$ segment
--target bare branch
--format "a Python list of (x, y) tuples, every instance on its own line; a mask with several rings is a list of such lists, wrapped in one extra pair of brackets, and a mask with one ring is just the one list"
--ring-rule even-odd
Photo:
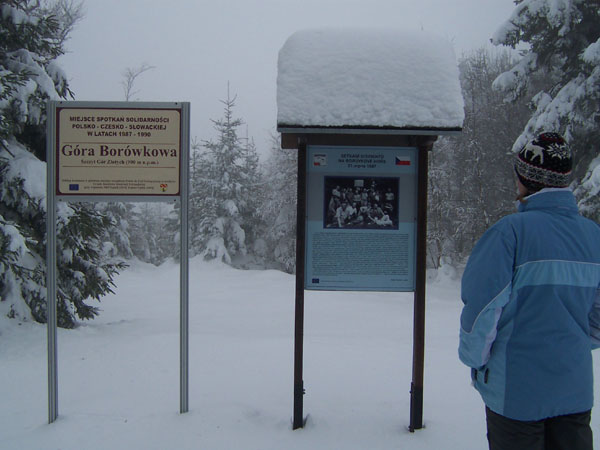
[(155, 66), (152, 66), (146, 63), (142, 63), (139, 67), (129, 67), (125, 69), (122, 73), (123, 79), (122, 84), (126, 101), (130, 101), (134, 95), (139, 92), (133, 90), (136, 79), (145, 72), (155, 68)]
[(48, 12), (52, 15), (56, 17), (60, 25), (60, 29), (58, 33), (57, 40), (61, 45), (65, 43), (75, 26), (85, 15), (84, 7), (82, 2), (77, 0), (57, 0), (52, 2), (48, 8)]

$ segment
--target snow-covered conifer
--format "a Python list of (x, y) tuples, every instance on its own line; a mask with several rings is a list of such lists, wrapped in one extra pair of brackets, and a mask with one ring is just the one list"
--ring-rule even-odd
[[(24, 320), (30, 317), (41, 322), (46, 321), (45, 257), (46, 253), (46, 183), (45, 106), (48, 99), (66, 98), (70, 93), (66, 76), (55, 61), (64, 52), (63, 44), (79, 13), (79, 7), (70, 2), (46, 2), (23, 0), (4, 0), (0, 6), (0, 247), (4, 251), (0, 261), (0, 300), (5, 302), (1, 309), (10, 315)], [(58, 207), (57, 233), (58, 291), (57, 305), (58, 325), (62, 327), (74, 327), (76, 318), (89, 319), (98, 314), (98, 309), (85, 303), (88, 298), (98, 299), (110, 290), (114, 274), (123, 266), (118, 262), (106, 263), (108, 246), (101, 238), (102, 234), (111, 224), (107, 217), (89, 205), (61, 203)]]
[(235, 98), (230, 98), (228, 93), (228, 99), (221, 102), (225, 105), (223, 118), (213, 121), (214, 127), (218, 134), (217, 139), (203, 142), (204, 151), (194, 157), (197, 164), (191, 180), (190, 207), (190, 214), (196, 222), (197, 232), (192, 238), (191, 254), (202, 254), (205, 259), (216, 259), (230, 264), (233, 257), (247, 254), (244, 211), (248, 208), (248, 179), (245, 169), (246, 159), (244, 158), (245, 148), (238, 136), (237, 128), (243, 124), (242, 120), (233, 117), (233, 109), (235, 105)]
[[(600, 151), (600, 125), (599, 118), (600, 102), (600, 5), (599, 1), (577, 0), (516, 0), (516, 7), (511, 16), (494, 34), (492, 42), (498, 45), (507, 45), (517, 49), (526, 44), (519, 62), (495, 80), (494, 86), (506, 93), (508, 99), (513, 99), (533, 88), (533, 113), (524, 130), (514, 143), (513, 150), (517, 151), (536, 134), (542, 131), (555, 131), (563, 133), (574, 149), (578, 165), (575, 169), (576, 185), (585, 175), (588, 187), (578, 190), (580, 203), (584, 203), (588, 214), (598, 215), (600, 201), (594, 194), (595, 179), (591, 163)], [(547, 73), (546, 82), (541, 88), (532, 86), (532, 75), (541, 72)]]
[(171, 256), (178, 256), (179, 247), (176, 246), (179, 230), (179, 219), (177, 214), (173, 214), (173, 204), (161, 202), (152, 203), (151, 202), (130, 204), (131, 208), (128, 208), (129, 217), (127, 221), (127, 234), (129, 238), (130, 248), (132, 255), (142, 261), (153, 264), (158, 266)]
[(244, 197), (243, 206), (241, 210), (246, 236), (246, 244), (250, 253), (255, 253), (259, 256), (263, 256), (264, 239), (261, 235), (263, 226), (262, 217), (260, 213), (260, 205), (264, 204), (265, 187), (260, 166), (260, 162), (256, 146), (252, 138), (246, 138), (246, 144), (242, 150), (242, 176), (244, 180), (242, 191), (242, 196)]
[(513, 211), (514, 185), (510, 149), (514, 140), (520, 133), (529, 116), (526, 97), (511, 103), (504, 103), (502, 94), (492, 89), (492, 82), (501, 73), (513, 66), (514, 60), (508, 51), (493, 51), (483, 48), (463, 57), (459, 64), (462, 93), (465, 101), (465, 117), (462, 134), (456, 136), (442, 137), (436, 142), (430, 157), (430, 169), (428, 227), (428, 264), (437, 268), (443, 262), (460, 263), (465, 256), (469, 254), (475, 242), (490, 225), (508, 212)]
[(266, 242), (268, 260), (274, 261), (287, 272), (291, 273), (295, 271), (296, 239), (296, 208), (297, 186), (297, 151), (282, 149), (279, 138), (274, 136), (272, 140), (271, 150), (265, 165), (265, 179), (268, 180), (261, 213), (265, 228), (264, 238)]

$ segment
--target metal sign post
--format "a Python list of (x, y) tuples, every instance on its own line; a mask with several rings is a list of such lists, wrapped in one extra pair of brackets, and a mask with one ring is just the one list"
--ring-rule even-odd
[(55, 130), (54, 125), (57, 111), (49, 103), (47, 110), (47, 196), (46, 200), (47, 218), (47, 258), (47, 342), (48, 364), (48, 405), (49, 423), (54, 422), (58, 416), (57, 375), (57, 336), (56, 287), (56, 202), (54, 193), (56, 184), (54, 168), (55, 164), (55, 155), (53, 149)]
[(188, 322), (189, 287), (188, 230), (190, 103), (94, 102), (49, 101), (47, 105), (47, 312), (49, 424), (58, 417), (57, 322), (56, 304), (57, 300), (57, 201), (129, 201), (136, 202), (159, 201), (180, 202), (180, 413), (188, 412)]
[(182, 120), (181, 132), (182, 142), (186, 142), (186, 151), (182, 153), (180, 173), (181, 186), (180, 187), (180, 247), (180, 413), (186, 413), (189, 409), (189, 296), (189, 230), (188, 221), (189, 217), (188, 213), (189, 209), (189, 168), (190, 116), (189, 103), (184, 103), (182, 109), (182, 111), (187, 120)]

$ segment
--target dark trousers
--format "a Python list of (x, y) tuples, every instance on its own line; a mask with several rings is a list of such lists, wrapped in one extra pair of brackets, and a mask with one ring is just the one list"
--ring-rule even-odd
[(593, 442), (592, 431), (590, 425), (591, 411), (555, 417), (537, 421), (520, 421), (507, 418), (492, 411), (486, 407), (487, 434), (490, 450), (593, 450)]

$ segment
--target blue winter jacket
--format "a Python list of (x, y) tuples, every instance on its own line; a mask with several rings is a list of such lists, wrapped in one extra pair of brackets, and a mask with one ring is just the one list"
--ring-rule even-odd
[(486, 405), (493, 411), (506, 417), (519, 420), (536, 420), (590, 410), (593, 405), (593, 371), (591, 349), (600, 347), (600, 225), (579, 215), (575, 199), (570, 189), (542, 191), (527, 198), (519, 207), (519, 212), (505, 217), (490, 228), (476, 245), (469, 259), (462, 280), (462, 298), (464, 306), (461, 316), (459, 356), (463, 363), (472, 368), (472, 378)]

